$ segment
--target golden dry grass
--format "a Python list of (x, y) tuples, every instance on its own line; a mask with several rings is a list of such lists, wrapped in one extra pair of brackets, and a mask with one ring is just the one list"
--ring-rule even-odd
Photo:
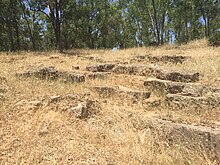
[[(42, 53), (30, 52), (21, 52), (9, 54), (1, 53), (0, 58), (0, 76), (7, 78), (9, 89), (6, 100), (0, 102), (0, 164), (110, 164), (185, 164), (217, 164), (208, 159), (204, 153), (199, 153), (180, 146), (169, 146), (154, 136), (150, 130), (140, 129), (136, 128), (134, 123), (138, 123), (138, 115), (157, 117), (182, 122), (204, 124), (217, 126), (220, 118), (220, 109), (211, 110), (207, 109), (192, 110), (188, 109), (183, 110), (171, 109), (164, 107), (149, 108), (139, 104), (134, 104), (113, 97), (107, 100), (99, 97), (96, 93), (92, 93), (88, 88), (95, 85), (121, 85), (135, 89), (144, 89), (143, 84), (143, 77), (123, 75), (109, 75), (107, 80), (91, 80), (81, 84), (66, 84), (58, 82), (48, 81), (41, 81), (33, 79), (21, 80), (16, 79), (15, 72), (23, 71), (30, 65), (38, 65), (42, 64), (55, 66), (59, 70), (70, 71), (73, 66), (80, 66), (80, 72), (84, 72), (87, 65), (99, 63), (95, 60), (89, 60), (85, 57), (91, 57), (108, 62), (116, 62), (114, 61), (128, 62), (134, 57), (138, 55), (179, 55), (190, 56), (193, 58), (182, 65), (175, 65), (165, 64), (171, 67), (175, 67), (190, 71), (198, 71), (203, 74), (199, 83), (220, 87), (220, 81), (216, 81), (220, 75), (220, 48), (207, 47), (206, 40), (200, 40), (181, 46), (166, 46), (155, 48), (134, 48), (112, 52), (111, 50), (74, 50), (65, 55), (51, 52)], [(22, 100), (32, 101), (46, 96), (61, 95), (65, 95), (71, 93), (79, 94), (86, 93), (90, 93), (91, 98), (99, 101), (101, 106), (101, 112), (87, 120), (83, 120), (77, 119), (70, 114), (50, 106), (36, 109), (28, 109), (28, 107), (18, 108), (17, 103)], [(129, 117), (131, 113), (136, 115), (132, 119)]]

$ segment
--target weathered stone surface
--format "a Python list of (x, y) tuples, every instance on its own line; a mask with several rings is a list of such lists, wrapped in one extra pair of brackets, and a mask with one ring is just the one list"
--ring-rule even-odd
[(51, 79), (53, 80), (58, 78), (58, 70), (53, 66), (47, 66), (41, 65), (35, 68), (35, 67), (28, 68), (27, 71), (21, 73), (17, 73), (16, 76), (19, 77), (34, 77), (40, 79)]
[(204, 107), (209, 108), (207, 107), (212, 108), (219, 107), (220, 105), (220, 97), (218, 96), (212, 97), (214, 96), (206, 97), (197, 97), (185, 96), (178, 94), (167, 94), (165, 99), (167, 104), (172, 107), (181, 109), (182, 108), (200, 108)]
[(134, 65), (117, 65), (112, 71), (117, 74), (125, 74), (134, 75), (138, 75), (142, 66)]
[(119, 87), (116, 87), (112, 86), (114, 87), (108, 86), (95, 86), (91, 88), (93, 89), (91, 90), (95, 90), (100, 96), (107, 97), (109, 97), (116, 93), (116, 92), (118, 88)]
[(33, 77), (41, 79), (44, 79), (49, 80), (47, 79), (53, 80), (57, 80), (59, 79), (64, 82), (77, 83), (85, 82), (85, 75), (73, 72), (62, 72), (58, 71), (55, 67), (52, 66), (46, 67), (42, 65), (38, 67), (32, 67), (30, 68), (26, 71), (21, 73), (17, 73), (16, 76), (19, 77)]
[(80, 74), (72, 72), (60, 72), (59, 75), (59, 79), (60, 77), (61, 81), (65, 82), (74, 83), (80, 83), (85, 82), (85, 76), (82, 74)]
[(186, 108), (191, 107), (189, 108), (196, 107), (203, 107), (205, 104), (207, 107), (208, 103), (208, 99), (207, 101), (206, 97), (195, 97), (187, 96), (183, 96), (179, 94), (167, 94), (165, 100), (168, 106), (171, 106), (175, 108)]
[(141, 56), (137, 56), (130, 61), (133, 62), (144, 62), (157, 63), (161, 62), (166, 63), (173, 63), (177, 64), (178, 63), (182, 63), (188, 59), (189, 58), (191, 57), (184, 56), (168, 55), (161, 56), (147, 55), (139, 55)]
[(172, 94), (181, 93), (183, 90), (185, 85), (184, 83), (168, 81), (164, 80), (149, 78), (151, 79), (149, 79), (144, 82), (144, 86), (149, 90), (153, 92), (159, 92), (161, 94), (171, 93)]
[(155, 63), (159, 62), (168, 63), (172, 63), (176, 64), (180, 63), (181, 64), (190, 58), (189, 56), (181, 56), (173, 55), (157, 56), (149, 56), (151, 55), (147, 56), (147, 58), (149, 61), (150, 62)]
[(131, 62), (143, 62), (158, 63), (160, 62), (165, 63), (172, 63), (176, 64), (180, 63), (181, 64), (192, 57), (188, 56), (187, 56), (171, 55), (158, 56), (148, 55), (140, 55), (142, 56), (138, 56), (132, 59)]
[(199, 73), (197, 72), (190, 73), (183, 71), (177, 70), (173, 70), (159, 66), (155, 65), (148, 65), (147, 75), (154, 76), (159, 79), (166, 80), (174, 81), (179, 82), (195, 82), (199, 80)]
[(144, 103), (144, 104), (149, 106), (150, 107), (157, 107), (162, 105), (162, 99), (158, 97), (150, 97), (150, 98), (145, 100)]
[(97, 113), (97, 108), (95, 104), (95, 101), (89, 100), (87, 99), (86, 101), (82, 102), (79, 103), (76, 107), (72, 107), (69, 111), (74, 113), (75, 115), (75, 117), (82, 119), (83, 119), (87, 118), (93, 114)]
[(155, 77), (161, 79), (165, 80), (169, 80), (179, 82), (194, 82), (199, 81), (199, 73), (189, 73), (178, 71), (170, 71), (166, 72), (162, 72)]
[(178, 109), (183, 108), (191, 108), (208, 107), (212, 108), (217, 107), (220, 105), (220, 90), (212, 87), (199, 84), (189, 83), (174, 82), (165, 80), (155, 79), (148, 79), (148, 80), (144, 82), (144, 84), (148, 90), (149, 90), (154, 94), (158, 95), (165, 98), (165, 102), (166, 102), (168, 106), (171, 106)]
[(198, 72), (188, 73), (183, 71), (177, 70), (172, 70), (161, 66), (155, 65), (149, 64), (151, 65), (137, 65), (131, 64), (129, 65), (118, 65), (113, 68), (112, 71), (113, 72), (117, 74), (126, 74), (133, 75), (148, 76), (152, 76), (158, 78), (158, 79), (167, 80), (179, 82), (195, 82), (199, 80), (199, 74)]
[(190, 150), (194, 150), (198, 152), (202, 152), (202, 154), (207, 153), (208, 157), (214, 160), (218, 163), (220, 163), (220, 130), (207, 127), (200, 126), (196, 126), (185, 124), (172, 123), (172, 122), (159, 119), (142, 118), (143, 125), (142, 128), (147, 129), (149, 129), (156, 133), (158, 138), (158, 135), (166, 141), (168, 145), (177, 145), (184, 146), (190, 149)]
[(89, 114), (88, 108), (86, 102), (81, 102), (83, 103), (79, 103), (76, 107), (71, 108), (70, 111), (74, 112), (77, 118), (87, 118)]
[(117, 92), (120, 94), (126, 95), (130, 96), (133, 101), (140, 101), (146, 99), (148, 99), (149, 98), (151, 94), (150, 92), (142, 91), (135, 90), (127, 88), (128, 87), (119, 86)]
[(157, 92), (167, 94), (180, 94), (184, 96), (199, 97), (205, 96), (209, 93), (215, 93), (220, 92), (220, 89), (212, 88), (214, 87), (206, 86), (201, 84), (191, 83), (174, 82), (172, 81), (162, 80), (158, 79), (150, 78), (144, 82), (145, 87), (149, 90), (153, 92)]
[(121, 96), (126, 99), (130, 99), (134, 102), (136, 102), (144, 100), (149, 98), (151, 94), (150, 92), (142, 91), (135, 90), (127, 88), (128, 87), (118, 86), (96, 86), (91, 89), (93, 89), (98, 93), (99, 93), (100, 96), (105, 97), (116, 96), (120, 97)]
[(106, 79), (108, 74), (109, 73), (99, 72), (93, 72), (95, 73), (90, 73), (86, 74), (86, 78), (91, 79)]
[(94, 72), (108, 72), (112, 70), (115, 66), (115, 64), (97, 64), (99, 65), (94, 65), (88, 66), (87, 65), (86, 70)]
[(220, 89), (219, 89), (209, 86), (198, 84), (190, 83), (186, 83), (184, 86), (184, 88), (181, 94), (182, 95), (186, 96), (199, 97), (205, 96), (211, 93), (219, 93), (220, 91)]
[(40, 108), (42, 105), (43, 107), (43, 101), (39, 100), (34, 100), (30, 101), (23, 99), (25, 100), (22, 100), (18, 102), (15, 104), (17, 108), (20, 108), (18, 109), (23, 108), (31, 110), (34, 110)]
[(61, 96), (57, 95), (59, 96), (52, 96), (50, 97), (50, 101), (51, 103), (59, 101), (61, 98)]

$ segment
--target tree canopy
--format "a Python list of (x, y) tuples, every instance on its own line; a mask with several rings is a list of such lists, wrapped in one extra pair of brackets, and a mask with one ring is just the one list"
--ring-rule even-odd
[(214, 32), (220, 31), (220, 0), (127, 0), (0, 0), (0, 51), (32, 50), (34, 51), (56, 49), (60, 51), (64, 49), (81, 48), (111, 48), (116, 47), (125, 48), (138, 46), (157, 45), (162, 45), (165, 43), (186, 43), (189, 41), (211, 36)]

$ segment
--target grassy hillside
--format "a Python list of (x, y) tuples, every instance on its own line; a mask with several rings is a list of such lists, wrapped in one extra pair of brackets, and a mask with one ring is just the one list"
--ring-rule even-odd
[[(106, 50), (72, 50), (64, 54), (60, 54), (52, 52), (31, 52), (1, 53), (0, 58), (0, 82), (2, 90), (0, 100), (0, 164), (121, 164), (207, 164), (219, 164), (213, 159), (202, 149), (189, 148), (184, 145), (178, 144), (172, 145), (155, 131), (145, 126), (143, 122), (145, 118), (155, 118), (182, 124), (197, 125), (210, 128), (220, 129), (220, 107), (210, 108), (205, 106), (197, 108), (184, 108), (180, 109), (173, 107), (167, 106), (162, 98), (157, 105), (151, 104), (159, 97), (152, 95), (148, 100), (141, 99), (135, 102), (125, 95), (115, 95), (114, 93), (108, 97), (104, 97), (91, 89), (95, 86), (122, 86), (133, 90), (148, 91), (144, 85), (144, 81), (151, 76), (108, 73), (106, 78), (88, 79), (81, 83), (46, 80), (33, 77), (23, 78), (16, 77), (16, 73), (24, 72), (26, 69), (42, 65), (47, 66), (54, 66), (58, 71), (67, 72), (71, 72), (84, 75), (91, 73), (86, 68), (87, 66), (100, 64), (104, 63), (120, 65), (136, 65), (146, 66), (153, 62), (142, 60), (138, 60), (139, 56), (154, 56), (158, 57), (168, 55), (175, 56), (189, 56), (190, 58), (181, 64), (177, 64), (168, 62), (157, 62), (153, 64), (157, 65), (182, 70), (186, 72), (197, 72), (201, 75), (197, 83), (215, 88), (220, 88), (220, 48), (208, 47), (206, 40), (202, 40), (179, 46), (170, 46), (142, 48), (136, 48), (116, 51)], [(86, 100), (91, 100), (95, 102), (95, 107), (89, 116), (82, 119), (75, 116), (71, 110), (71, 105), (75, 105)], [(59, 101), (51, 101), (56, 95)]]

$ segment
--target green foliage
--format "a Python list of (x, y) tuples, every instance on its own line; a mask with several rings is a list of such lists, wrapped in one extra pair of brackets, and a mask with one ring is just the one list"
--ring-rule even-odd
[(154, 43), (158, 45), (171, 42), (181, 44), (192, 40), (208, 37), (211, 45), (218, 45), (219, 41), (219, 32), (215, 31), (219, 28), (220, 16), (220, 1), (214, 0), (187, 0), (183, 1), (173, 0), (100, 0), (21, 0), (1, 0), (0, 7), (0, 51), (33, 50), (45, 50), (56, 49), (61, 46), (65, 49), (80, 48), (111, 48), (119, 46), (123, 48), (138, 46), (148, 46)]
[(213, 46), (220, 46), (220, 31), (217, 31), (213, 33), (209, 38), (209, 40), (208, 40), (210, 45)]

